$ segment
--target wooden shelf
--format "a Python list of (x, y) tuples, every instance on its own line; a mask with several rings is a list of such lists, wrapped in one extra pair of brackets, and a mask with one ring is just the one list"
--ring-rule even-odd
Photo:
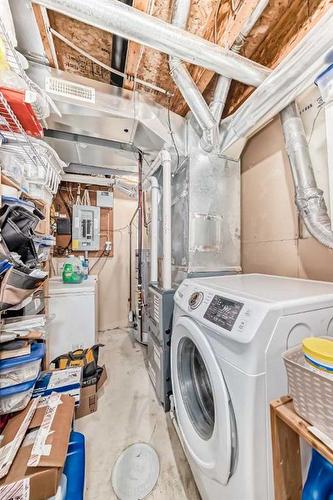
[(272, 446), (274, 476), (275, 500), (301, 499), (302, 491), (302, 478), (300, 452), (300, 438), (304, 439), (310, 446), (316, 450), (331, 463), (333, 464), (333, 451), (311, 433), (308, 429), (311, 425), (297, 414), (294, 409), (292, 400), (289, 396), (285, 396), (270, 403), (271, 418)]

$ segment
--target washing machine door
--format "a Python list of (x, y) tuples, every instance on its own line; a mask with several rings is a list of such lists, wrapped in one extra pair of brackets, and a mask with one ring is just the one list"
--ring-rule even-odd
[(222, 484), (226, 484), (231, 476), (236, 454), (236, 434), (235, 421), (229, 395), (222, 372), (210, 345), (200, 328), (190, 317), (180, 317), (174, 326), (172, 335), (171, 358), (171, 366), (173, 389), (177, 420), (187, 453), (204, 474)]

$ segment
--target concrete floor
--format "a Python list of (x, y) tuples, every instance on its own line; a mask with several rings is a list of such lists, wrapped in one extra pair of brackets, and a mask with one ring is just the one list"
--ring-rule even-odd
[(160, 461), (160, 476), (155, 488), (147, 498), (154, 500), (199, 500), (200, 498), (177, 435), (168, 416), (157, 402), (145, 365), (145, 348), (134, 341), (132, 336), (127, 330), (114, 330), (100, 334), (99, 341), (106, 346), (101, 349), (100, 364), (106, 364), (109, 378), (99, 393), (98, 412), (75, 421), (75, 428), (86, 436), (86, 491), (85, 500), (101, 500), (117, 498), (113, 491), (111, 481), (112, 468), (119, 454), (129, 445), (136, 442), (146, 442), (152, 445), (158, 453)]

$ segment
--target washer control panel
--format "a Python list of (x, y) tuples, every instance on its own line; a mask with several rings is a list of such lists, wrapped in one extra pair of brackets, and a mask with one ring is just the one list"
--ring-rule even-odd
[(231, 331), (244, 305), (243, 303), (227, 299), (223, 297), (215, 294), (207, 309), (203, 317), (207, 320), (229, 331)]
[(203, 286), (199, 281), (189, 279), (184, 281), (175, 293), (175, 303), (179, 307), (188, 315), (208, 328), (212, 331), (219, 335), (225, 335), (228, 337), (244, 343), (250, 342), (263, 320), (269, 308), (269, 303), (266, 304), (240, 294), (235, 294), (227, 289), (221, 291), (212, 287)]

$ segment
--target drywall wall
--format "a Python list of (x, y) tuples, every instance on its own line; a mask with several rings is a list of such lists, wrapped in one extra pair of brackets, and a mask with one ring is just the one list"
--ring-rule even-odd
[[(98, 274), (98, 330), (103, 331), (117, 327), (123, 327), (128, 325), (129, 271), (129, 231), (128, 226), (137, 205), (137, 202), (120, 193), (115, 192), (114, 201), (114, 227), (113, 231), (114, 255), (112, 258), (101, 258), (98, 264), (96, 258), (89, 259), (92, 274)], [(57, 272), (64, 259), (56, 258), (54, 261), (54, 268)]]
[[(299, 220), (294, 202), (294, 189), (288, 159), (285, 151), (282, 132), (279, 118), (278, 117), (248, 142), (242, 156), (242, 268), (245, 273), (256, 272), (333, 281), (333, 251), (326, 248), (310, 237)], [(300, 102), (302, 113), (309, 113), (303, 117), (307, 138), (311, 136), (310, 147), (318, 184), (324, 191), (327, 204), (329, 205), (329, 194), (327, 188), (327, 167), (324, 113), (319, 111), (320, 103), (315, 90)]]

